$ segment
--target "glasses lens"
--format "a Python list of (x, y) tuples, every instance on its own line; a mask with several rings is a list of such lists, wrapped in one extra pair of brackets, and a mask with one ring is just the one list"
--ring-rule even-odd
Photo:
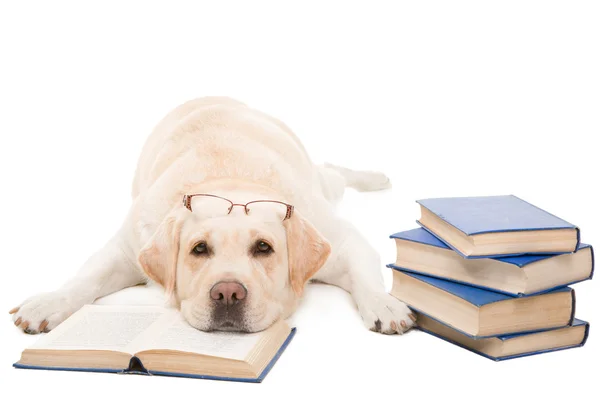
[(247, 205), (248, 215), (256, 216), (262, 219), (270, 221), (283, 221), (285, 218), (287, 210), (287, 206), (283, 204), (277, 202), (267, 201), (259, 201), (255, 202), (252, 202)]
[(224, 216), (228, 214), (231, 206), (230, 202), (224, 199), (216, 197), (208, 196), (194, 196), (191, 200), (191, 204), (192, 212), (198, 215), (203, 218), (211, 218)]

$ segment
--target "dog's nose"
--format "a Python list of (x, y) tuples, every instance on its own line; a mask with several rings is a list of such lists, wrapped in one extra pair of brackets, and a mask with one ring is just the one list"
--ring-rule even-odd
[(222, 281), (217, 283), (210, 289), (210, 295), (213, 301), (229, 306), (234, 305), (241, 301), (245, 299), (247, 295), (247, 291), (245, 287), (240, 283), (235, 281)]

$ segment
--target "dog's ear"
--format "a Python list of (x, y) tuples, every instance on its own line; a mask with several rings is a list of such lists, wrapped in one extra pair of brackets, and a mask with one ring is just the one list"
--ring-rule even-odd
[(291, 287), (299, 297), (302, 293), (306, 282), (323, 266), (331, 252), (331, 247), (329, 243), (316, 229), (311, 223), (300, 215), (296, 209), (292, 217), (284, 221), (287, 237), (288, 262), (289, 268), (289, 276)]
[(138, 257), (138, 261), (148, 277), (155, 281), (164, 287), (166, 293), (170, 298), (174, 297), (176, 290), (176, 273), (180, 242), (180, 235), (183, 222), (180, 210), (169, 213), (161, 223), (156, 231), (141, 250)]

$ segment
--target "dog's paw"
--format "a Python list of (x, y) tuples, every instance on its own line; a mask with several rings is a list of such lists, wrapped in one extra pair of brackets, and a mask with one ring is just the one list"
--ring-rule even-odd
[(414, 326), (416, 322), (416, 317), (408, 307), (404, 303), (392, 296), (386, 293), (378, 293), (364, 298), (358, 306), (365, 326), (372, 331), (388, 334), (402, 334)]
[(57, 291), (42, 294), (29, 298), (19, 306), (12, 309), (9, 313), (12, 314), (14, 324), (28, 334), (36, 334), (42, 332), (47, 332), (53, 329), (80, 307), (73, 302), (69, 295), (62, 292)]

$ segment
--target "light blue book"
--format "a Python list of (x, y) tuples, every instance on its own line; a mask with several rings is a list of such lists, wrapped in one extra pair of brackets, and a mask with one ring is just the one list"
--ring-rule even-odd
[(421, 207), (421, 217), (417, 222), (431, 233), (465, 258), (490, 257), (529, 254), (558, 254), (576, 252), (580, 238), (578, 227), (543, 210), (513, 195), (501, 196), (440, 198), (417, 200)]
[(465, 259), (423, 228), (418, 228), (396, 233), (390, 236), (395, 240), (397, 247), (397, 256), (395, 264), (387, 265), (391, 268), (445, 279), (518, 297), (539, 294), (564, 286), (592, 278), (594, 270), (594, 255), (592, 246), (585, 244), (579, 244), (577, 252), (559, 255), (528, 255), (491, 258)]
[(476, 340), (436, 320), (417, 312), (417, 319), (420, 330), (495, 361), (500, 361), (579, 347), (584, 346), (589, 334), (589, 323), (576, 318), (569, 326), (545, 331), (508, 335), (504, 335)]
[(568, 287), (559, 288), (549, 292), (533, 296), (515, 297), (449, 281), (419, 274), (395, 270), (391, 294), (399, 299), (415, 310), (439, 321), (472, 338), (482, 338), (515, 333), (531, 332), (567, 326), (573, 322), (575, 307), (575, 291)]

